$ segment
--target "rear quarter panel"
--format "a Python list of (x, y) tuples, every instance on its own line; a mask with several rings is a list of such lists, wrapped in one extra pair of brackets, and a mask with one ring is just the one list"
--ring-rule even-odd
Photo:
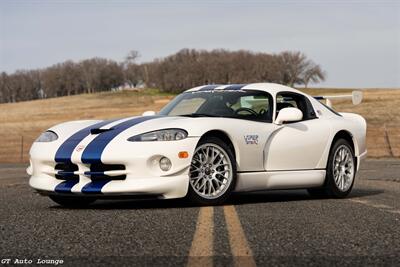
[(366, 123), (365, 119), (361, 116), (356, 114), (350, 113), (340, 113), (342, 117), (338, 116), (323, 118), (329, 122), (330, 132), (330, 137), (324, 152), (318, 165), (318, 168), (325, 168), (327, 163), (331, 146), (334, 139), (337, 133), (341, 131), (345, 131), (349, 133), (352, 137), (354, 145), (354, 152), (356, 157), (360, 157), (361, 155), (365, 154), (367, 150), (366, 145)]

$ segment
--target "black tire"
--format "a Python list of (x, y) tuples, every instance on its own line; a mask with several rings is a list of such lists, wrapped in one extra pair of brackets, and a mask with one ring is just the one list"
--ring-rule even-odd
[[(206, 198), (197, 193), (192, 184), (189, 180), (189, 185), (187, 197), (192, 202), (201, 205), (215, 205), (223, 203), (229, 198), (236, 185), (237, 175), (237, 170), (235, 158), (231, 149), (225, 142), (220, 139), (216, 137), (207, 137), (200, 140), (197, 146), (196, 151), (200, 147), (207, 144), (213, 144), (217, 146), (223, 150), (227, 155), (229, 159), (232, 168), (231, 170), (232, 174), (230, 183), (221, 195), (215, 198), (209, 199), (211, 198)], [(190, 177), (191, 173), (190, 171), (189, 175)], [(195, 155), (192, 156), (195, 157)], [(191, 169), (192, 169), (192, 164)]]
[(62, 196), (52, 195), (48, 197), (50, 198), (50, 199), (60, 205), (65, 207), (76, 208), (80, 208), (89, 206), (91, 204), (97, 200), (94, 198), (85, 197), (81, 197), (71, 196), (72, 197), (66, 196)]
[[(352, 147), (347, 140), (343, 139), (338, 139), (331, 148), (330, 153), (328, 159), (326, 170), (326, 176), (325, 181), (323, 187), (317, 188), (313, 188), (307, 189), (309, 194), (314, 197), (318, 197), (320, 198), (327, 197), (340, 198), (344, 198), (349, 195), (351, 191), (354, 184), (356, 172), (356, 159), (354, 155), (354, 152)], [(353, 172), (351, 184), (345, 190), (341, 190), (335, 182), (334, 173), (334, 158), (339, 149), (342, 149), (343, 147), (347, 148), (351, 155), (352, 160)]]

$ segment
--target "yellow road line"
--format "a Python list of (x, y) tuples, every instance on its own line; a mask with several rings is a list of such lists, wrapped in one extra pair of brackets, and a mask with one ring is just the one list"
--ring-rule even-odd
[(214, 228), (213, 215), (214, 211), (213, 207), (201, 207), (199, 212), (196, 229), (189, 254), (189, 257), (187, 266), (196, 266), (207, 267), (213, 265), (213, 232)]
[(224, 206), (224, 210), (225, 218), (229, 236), (229, 241), (232, 254), (234, 258), (234, 266), (256, 266), (253, 256), (252, 252), (249, 246), (242, 227), (239, 219), (238, 215), (234, 206), (230, 205), (231, 206)]

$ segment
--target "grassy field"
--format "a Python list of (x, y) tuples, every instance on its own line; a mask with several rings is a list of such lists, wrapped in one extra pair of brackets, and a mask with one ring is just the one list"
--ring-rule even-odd
[[(42, 131), (55, 124), (66, 121), (84, 119), (102, 119), (122, 117), (137, 115), (147, 110), (159, 110), (175, 96), (167, 94), (161, 94), (156, 90), (148, 89), (140, 92), (128, 91), (89, 94), (8, 104), (0, 104), (0, 136), (1, 140), (0, 153), (0, 162), (12, 162), (27, 161), (29, 147), (34, 140)], [(354, 107), (349, 101), (340, 101), (334, 102), (334, 106), (338, 111), (353, 112), (360, 114), (366, 118), (368, 123), (368, 143), (369, 157), (388, 157), (393, 156), (400, 157), (400, 90), (365, 90), (363, 104)], [(341, 94), (352, 91), (347, 89), (308, 89), (304, 91), (313, 95)]]

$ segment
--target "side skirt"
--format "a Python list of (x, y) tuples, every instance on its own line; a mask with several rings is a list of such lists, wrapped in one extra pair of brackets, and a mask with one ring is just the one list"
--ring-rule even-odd
[(237, 175), (237, 182), (235, 190), (237, 192), (258, 190), (271, 189), (282, 189), (309, 188), (321, 186), (323, 185), (325, 179), (326, 171), (318, 169), (319, 170), (305, 170), (283, 171), (272, 171), (250, 172), (239, 172)]

